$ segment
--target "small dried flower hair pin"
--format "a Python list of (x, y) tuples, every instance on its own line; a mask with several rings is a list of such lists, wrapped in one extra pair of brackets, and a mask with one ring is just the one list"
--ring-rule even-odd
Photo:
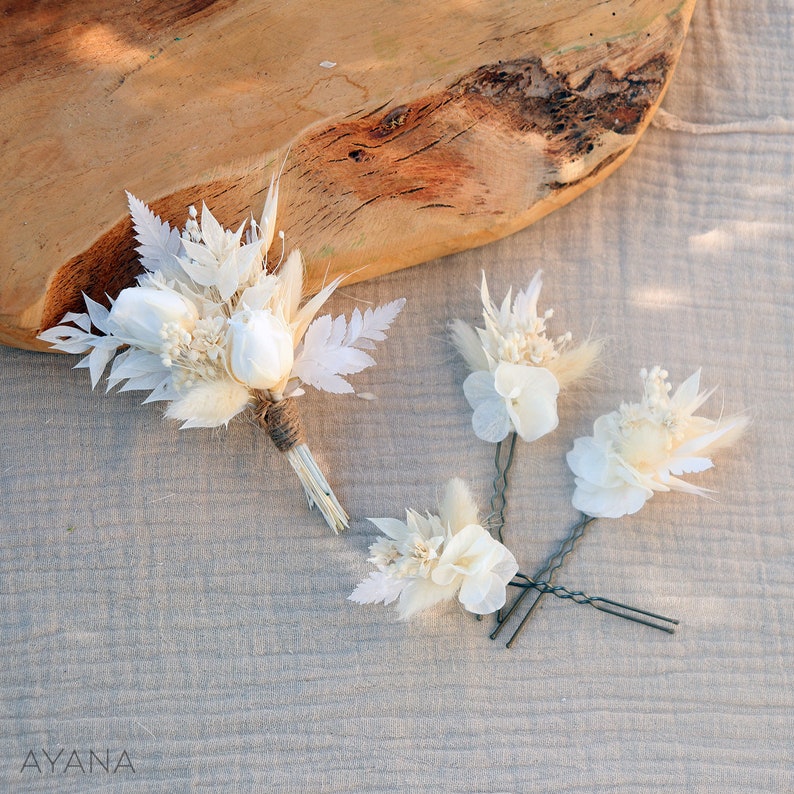
[[(555, 430), (558, 424), (557, 401), (560, 392), (585, 376), (597, 360), (603, 348), (603, 341), (589, 339), (574, 347), (570, 331), (550, 340), (546, 333), (546, 323), (553, 315), (553, 309), (538, 315), (538, 303), (542, 286), (542, 273), (538, 270), (526, 290), (518, 292), (513, 300), (511, 287), (499, 307), (491, 299), (484, 272), (480, 289), (484, 327), (474, 328), (458, 318), (450, 323), (451, 338), (471, 371), (463, 383), (464, 394), (473, 410), (472, 423), (475, 434), (484, 441), (496, 443), (495, 464), (496, 468), (489, 524), (501, 541), (509, 473), (517, 436), (530, 443)], [(503, 443), (509, 437), (506, 450), (503, 454)]]
[[(715, 391), (700, 391), (700, 370), (690, 375), (673, 394), (667, 371), (657, 366), (649, 371), (642, 369), (643, 395), (639, 402), (621, 404), (619, 409), (596, 419), (593, 426), (593, 435), (576, 439), (573, 448), (567, 455), (567, 463), (577, 479), (572, 504), (582, 515), (547, 565), (532, 577), (522, 577), (528, 582), (542, 578), (551, 579), (591, 522), (598, 518), (618, 518), (638, 512), (656, 492), (676, 491), (703, 496), (710, 492), (681, 479), (682, 475), (702, 472), (713, 467), (711, 456), (719, 449), (730, 446), (743, 434), (749, 423), (749, 417), (743, 414), (713, 420), (694, 414)], [(507, 612), (492, 636), (496, 636), (530, 590), (522, 592)], [(525, 614), (512, 639), (511, 644), (531, 616), (544, 593), (541, 592)]]
[(235, 232), (224, 229), (204, 205), (199, 223), (194, 206), (181, 234), (131, 194), (127, 193), (143, 271), (135, 286), (123, 290), (108, 309), (85, 295), (86, 313), (68, 313), (59, 324), (38, 336), (56, 349), (73, 354), (90, 353), (75, 366), (89, 368), (93, 388), (112, 359), (107, 390), (124, 381), (120, 391), (151, 390), (145, 403), (161, 400), (169, 402), (165, 416), (183, 421), (182, 428), (226, 426), (232, 418), (252, 405), (257, 423), (265, 429), (297, 473), (311, 507), (316, 505), (335, 533), (348, 526), (348, 519), (309, 450), (293, 398), (303, 394), (305, 385), (331, 393), (354, 392), (346, 377), (375, 364), (370, 352), (405, 304), (403, 298), (363, 313), (355, 309), (349, 323), (343, 317), (315, 316), (342, 280), (338, 277), (305, 302), (303, 292), (304, 264), (298, 250), (269, 264), (267, 256), (274, 239), (279, 181), (272, 179), (259, 224), (252, 218), (244, 239), (245, 222)]
[(590, 605), (602, 611), (659, 628), (649, 617), (664, 621), (669, 619), (604, 598), (553, 585), (539, 578), (531, 580), (519, 573), (517, 563), (512, 553), (486, 530), (478, 518), (478, 509), (466, 484), (460, 478), (448, 481), (437, 515), (427, 512), (424, 516), (411, 509), (406, 510), (406, 521), (386, 517), (368, 519), (386, 535), (370, 546), (369, 561), (377, 567), (355, 589), (348, 599), (360, 604), (396, 603), (396, 611), (403, 621), (419, 612), (443, 602), (457, 599), (466, 610), (479, 616), (498, 612), (505, 604), (508, 585), (520, 588), (525, 592), (532, 588), (542, 594), (551, 594), (576, 604)]

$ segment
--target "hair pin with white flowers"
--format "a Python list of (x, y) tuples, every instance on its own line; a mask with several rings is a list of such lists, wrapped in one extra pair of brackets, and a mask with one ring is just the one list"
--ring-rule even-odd
[(577, 346), (573, 345), (570, 331), (553, 339), (547, 338), (546, 323), (553, 315), (553, 309), (538, 315), (538, 302), (542, 286), (542, 274), (538, 270), (526, 290), (519, 291), (513, 300), (511, 287), (499, 307), (493, 302), (483, 273), (480, 292), (483, 308), (483, 327), (474, 328), (462, 320), (453, 320), (450, 325), (452, 340), (471, 371), (463, 383), (464, 394), (473, 410), (472, 423), (475, 434), (484, 441), (496, 443), (495, 474), (488, 525), (501, 541), (507, 503), (508, 474), (514, 458), (516, 439), (532, 442), (555, 430), (558, 425), (557, 400), (560, 392), (585, 376), (599, 357), (604, 343), (590, 338)]
[(478, 437), (497, 444), (491, 511), (484, 522), (479, 521), (477, 508), (464, 482), (456, 479), (448, 483), (438, 514), (421, 514), (408, 509), (405, 522), (389, 518), (369, 519), (386, 535), (370, 546), (370, 560), (377, 568), (355, 590), (349, 599), (361, 604), (398, 602), (397, 610), (402, 620), (437, 603), (457, 598), (466, 610), (481, 616), (502, 610), (508, 586), (534, 590), (669, 631), (664, 624), (676, 621), (608, 599), (553, 585), (549, 581), (571, 549), (561, 549), (532, 579), (518, 572), (517, 562), (502, 540), (509, 470), (514, 456), (517, 436), (530, 442), (554, 430), (558, 423), (556, 403), (559, 390), (583, 376), (594, 362), (603, 345), (592, 340), (572, 349), (570, 332), (553, 341), (546, 337), (545, 324), (552, 314), (549, 310), (540, 318), (536, 311), (542, 281), (538, 272), (526, 291), (519, 292), (512, 304), (510, 291), (499, 309), (491, 302), (484, 275), (481, 290), (485, 328), (474, 329), (459, 320), (451, 324), (453, 339), (472, 370), (463, 387), (474, 412), (472, 423)]
[(518, 570), (518, 566), (511, 552), (482, 526), (478, 518), (478, 509), (466, 484), (461, 479), (452, 479), (447, 485), (437, 514), (420, 514), (408, 508), (405, 522), (392, 518), (374, 518), (368, 519), (385, 535), (370, 546), (370, 560), (376, 567), (348, 598), (358, 604), (389, 603), (396, 601), (398, 614), (403, 621), (418, 612), (443, 601), (458, 599), (466, 610), (475, 614), (489, 614), (501, 608), (506, 601), (506, 587)]
[(56, 349), (73, 354), (89, 353), (75, 366), (89, 368), (93, 388), (112, 359), (107, 390), (124, 381), (120, 391), (151, 390), (145, 402), (168, 401), (165, 416), (183, 421), (182, 428), (221, 426), (252, 405), (257, 423), (265, 429), (298, 475), (310, 506), (316, 506), (335, 533), (348, 526), (348, 518), (309, 449), (294, 399), (304, 393), (304, 385), (335, 394), (354, 392), (346, 377), (376, 364), (370, 353), (405, 304), (403, 298), (363, 313), (355, 309), (348, 324), (344, 317), (315, 316), (342, 280), (338, 277), (306, 301), (303, 294), (304, 264), (298, 249), (274, 262), (267, 262), (276, 227), (278, 180), (272, 179), (259, 224), (252, 218), (244, 239), (245, 222), (234, 232), (223, 228), (205, 205), (200, 216), (192, 206), (183, 233), (162, 221), (135, 197), (127, 193), (143, 271), (135, 286), (123, 290), (108, 309), (85, 295), (86, 313), (68, 313), (58, 326), (44, 331), (39, 337)]
[(587, 605), (620, 617), (671, 632), (665, 624), (677, 621), (598, 596), (592, 596), (560, 586), (553, 586), (538, 575), (532, 579), (520, 573), (515, 558), (506, 546), (493, 537), (478, 518), (478, 509), (466, 484), (460, 478), (448, 481), (437, 515), (427, 512), (424, 516), (411, 509), (406, 510), (406, 521), (390, 518), (374, 518), (368, 519), (385, 534), (371, 545), (369, 561), (378, 568), (356, 587), (348, 599), (360, 604), (396, 603), (397, 613), (403, 621), (421, 611), (440, 603), (457, 599), (466, 610), (479, 616), (497, 612), (505, 605), (508, 586), (550, 594), (579, 605)]
[[(641, 401), (632, 403), (622, 403), (619, 409), (595, 419), (592, 436), (577, 438), (567, 457), (568, 464), (576, 478), (572, 505), (583, 514), (581, 519), (574, 525), (556, 553), (533, 579), (546, 577), (550, 582), (589, 524), (598, 518), (618, 518), (638, 512), (656, 492), (678, 491), (703, 496), (709, 492), (682, 479), (682, 475), (702, 472), (713, 467), (711, 456), (718, 450), (734, 443), (748, 427), (749, 418), (742, 414), (712, 420), (694, 414), (715, 391), (700, 391), (700, 370), (696, 371), (672, 393), (667, 371), (658, 366), (640, 373), (644, 386)], [(545, 593), (541, 590), (526, 612), (508, 644), (510, 646), (531, 617)], [(526, 588), (503, 615), (492, 637), (496, 637), (528, 593)]]
[[(526, 292), (519, 292), (511, 307), (510, 291), (498, 310), (490, 299), (484, 277), (481, 291), (485, 328), (474, 329), (457, 320), (451, 326), (454, 341), (472, 370), (463, 386), (474, 413), (471, 423), (478, 437), (497, 444), (490, 514), (481, 523), (474, 500), (462, 480), (451, 480), (436, 515), (407, 510), (405, 522), (390, 518), (369, 519), (387, 536), (370, 545), (370, 560), (376, 567), (348, 598), (360, 604), (397, 602), (397, 611), (402, 620), (440, 602), (457, 599), (465, 609), (480, 617), (495, 612), (498, 623), (490, 638), (497, 638), (531, 590), (537, 595), (506, 645), (511, 648), (545, 594), (554, 596), (672, 634), (679, 620), (553, 583), (554, 577), (592, 522), (599, 517), (617, 517), (637, 511), (657, 491), (677, 490), (703, 495), (705, 491), (679, 478), (683, 474), (701, 472), (713, 466), (709, 455), (739, 438), (749, 419), (742, 415), (714, 421), (694, 414), (713, 392), (699, 392), (699, 371), (686, 380), (673, 395), (664, 369), (643, 370), (644, 394), (640, 403), (622, 404), (619, 410), (595, 420), (593, 437), (577, 439), (567, 461), (577, 478), (573, 503), (582, 516), (556, 550), (531, 578), (520, 572), (514, 556), (502, 542), (509, 475), (518, 436), (531, 442), (557, 427), (556, 399), (561, 387), (583, 376), (601, 351), (601, 342), (590, 341), (570, 351), (570, 333), (550, 342), (545, 336), (545, 322), (552, 314), (536, 315), (541, 282), (537, 273)], [(522, 591), (504, 614), (508, 586)]]

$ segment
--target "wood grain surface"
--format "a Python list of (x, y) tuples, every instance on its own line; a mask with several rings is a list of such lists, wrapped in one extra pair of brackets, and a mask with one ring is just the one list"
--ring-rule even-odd
[(0, 41), (0, 101), (5, 122), (0, 167), (5, 176), (0, 231), (0, 342), (25, 347), (43, 347), (34, 336), (82, 304), (82, 291), (101, 301), (128, 285), (138, 270), (123, 191), (130, 190), (172, 223), (183, 225), (188, 205), (204, 200), (222, 222), (235, 226), (260, 207), (269, 175), (286, 160), (279, 225), (306, 257), (311, 287), (342, 272), (357, 281), (496, 239), (533, 222), (604, 178), (627, 157), (660, 101), (677, 61), (695, 0), (571, 0), (566, 3), (445, 1), (426, 7), (394, 2), (208, 2), (108, 4), (92, 2), (7, 3)]

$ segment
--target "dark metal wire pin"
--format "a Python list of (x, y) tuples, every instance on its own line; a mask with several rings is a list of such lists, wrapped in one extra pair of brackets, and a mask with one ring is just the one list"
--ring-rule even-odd
[[(588, 524), (596, 519), (582, 513), (580, 520), (574, 524), (566, 537), (560, 544), (556, 551), (548, 558), (543, 566), (534, 573), (532, 581), (539, 581), (544, 580), (551, 583), (556, 572), (563, 564), (564, 560), (573, 550), (577, 542), (583, 535)], [(516, 599), (507, 612), (497, 614), (498, 625), (490, 637), (496, 639), (507, 621), (513, 614), (522, 601), (532, 592), (532, 588), (526, 588)], [(529, 607), (521, 622), (508, 643), (510, 648), (518, 635), (534, 613), (542, 598), (547, 593), (538, 592), (535, 599)]]
[[(679, 624), (679, 620), (642, 609), (623, 604), (607, 598), (598, 596), (592, 596), (580, 591), (573, 591), (561, 585), (552, 586), (549, 582), (535, 580), (522, 574), (518, 573), (515, 578), (523, 581), (511, 581), (509, 585), (522, 588), (538, 590), (542, 594), (551, 594), (561, 599), (572, 600), (575, 604), (589, 605), (604, 612), (672, 634), (675, 630), (674, 626)], [(515, 633), (506, 646), (510, 647), (515, 638)]]
[(494, 461), (496, 472), (493, 482), (493, 489), (489, 507), (490, 513), (485, 522), (490, 530), (495, 535), (499, 542), (503, 543), (502, 533), (505, 521), (505, 512), (507, 504), (506, 496), (509, 483), (508, 476), (513, 461), (517, 435), (514, 431), (511, 436), (505, 461), (502, 462), (504, 441), (497, 442)]
[[(507, 491), (509, 483), (508, 476), (514, 457), (517, 435), (512, 431), (505, 461), (502, 463), (503, 441), (497, 441), (494, 460), (496, 472), (492, 485), (492, 494), (489, 505), (490, 512), (484, 523), (500, 543), (504, 543), (503, 538), (503, 529), (505, 521), (505, 512), (507, 505)], [(502, 614), (501, 609), (497, 612), (497, 621), (501, 621)], [(482, 620), (484, 616), (478, 615), (477, 619)]]

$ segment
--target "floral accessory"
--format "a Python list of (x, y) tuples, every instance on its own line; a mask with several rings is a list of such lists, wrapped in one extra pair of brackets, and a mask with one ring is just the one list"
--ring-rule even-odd
[(559, 392), (584, 377), (597, 360), (603, 347), (602, 340), (587, 340), (576, 347), (572, 347), (572, 335), (569, 331), (553, 340), (546, 336), (546, 323), (553, 315), (552, 308), (538, 315), (538, 303), (542, 286), (542, 272), (538, 270), (525, 291), (519, 291), (513, 300), (511, 286), (499, 307), (491, 299), (484, 272), (480, 292), (483, 309), (484, 328), (473, 328), (461, 320), (453, 320), (450, 326), (452, 340), (471, 370), (463, 384), (464, 394), (473, 410), (472, 425), (476, 435), (483, 440), (496, 443), (494, 464), (496, 469), (490, 507), (489, 526), (501, 542), (507, 503), (508, 475), (513, 461), (517, 436), (529, 443), (553, 431), (558, 425), (557, 400)]
[[(397, 602), (397, 613), (405, 621), (418, 612), (442, 602), (457, 598), (464, 608), (480, 617), (500, 610), (506, 601), (506, 586), (523, 589), (522, 596), (530, 590), (589, 606), (617, 616), (670, 632), (678, 621), (608, 599), (554, 585), (542, 578), (544, 574), (552, 575), (573, 547), (575, 539), (550, 558), (545, 567), (532, 578), (521, 574), (512, 553), (479, 523), (477, 507), (465, 483), (459, 479), (452, 479), (447, 485), (438, 515), (428, 513), (424, 516), (407, 509), (405, 522), (390, 518), (370, 519), (385, 535), (370, 546), (370, 560), (377, 568), (349, 595), (349, 600), (362, 604)], [(500, 622), (490, 637), (495, 640), (505, 622)], [(506, 646), (511, 647), (517, 636), (517, 631)]]
[(616, 518), (635, 513), (657, 492), (678, 491), (704, 496), (707, 491), (680, 479), (681, 475), (701, 472), (714, 467), (710, 456), (719, 449), (731, 445), (745, 430), (749, 422), (748, 417), (741, 415), (713, 420), (694, 415), (715, 391), (700, 391), (700, 369), (686, 379), (672, 395), (667, 371), (657, 366), (649, 372), (644, 369), (639, 374), (645, 385), (641, 402), (621, 404), (620, 408), (595, 420), (592, 436), (575, 439), (573, 448), (567, 455), (568, 465), (576, 476), (573, 504), (576, 509), (594, 517)]
[(472, 425), (476, 435), (483, 440), (496, 443), (503, 441), (512, 431), (529, 443), (553, 431), (558, 425), (557, 400), (559, 392), (584, 376), (599, 356), (603, 344), (597, 340), (589, 340), (571, 348), (572, 334), (568, 332), (552, 340), (546, 336), (546, 323), (553, 315), (551, 308), (539, 317), (537, 307), (542, 285), (541, 271), (533, 277), (526, 291), (519, 291), (512, 301), (512, 287), (498, 308), (491, 300), (484, 272), (480, 291), (483, 307), (484, 328), (473, 328), (461, 320), (453, 320), (450, 327), (453, 342), (471, 369), (471, 373), (464, 382), (464, 394), (473, 410)]
[(166, 417), (183, 421), (182, 428), (223, 426), (251, 405), (256, 421), (266, 430), (297, 473), (311, 506), (316, 505), (334, 532), (348, 527), (348, 518), (309, 451), (294, 399), (303, 394), (305, 385), (336, 394), (355, 391), (345, 377), (376, 364), (370, 353), (403, 307), (403, 298), (363, 313), (355, 308), (349, 323), (343, 317), (315, 316), (342, 279), (334, 279), (309, 300), (303, 301), (304, 260), (296, 249), (270, 267), (267, 256), (274, 238), (279, 183), (272, 179), (259, 224), (252, 217), (247, 233), (245, 221), (235, 232), (223, 228), (204, 204), (199, 224), (194, 206), (182, 233), (157, 217), (140, 200), (127, 193), (143, 273), (137, 277), (137, 285), (123, 290), (108, 309), (85, 295), (87, 313), (67, 313), (61, 324), (38, 335), (58, 350), (76, 354), (91, 352), (75, 366), (89, 369), (93, 389), (112, 359), (107, 390), (123, 382), (120, 391), (140, 390), (152, 391), (144, 402), (167, 401)]
[[(719, 449), (733, 444), (748, 427), (749, 417), (742, 414), (712, 420), (694, 414), (715, 391), (700, 391), (700, 369), (685, 380), (673, 394), (667, 371), (657, 366), (640, 372), (644, 387), (641, 401), (634, 403), (622, 403), (620, 408), (595, 420), (592, 436), (575, 439), (573, 449), (567, 453), (567, 462), (577, 479), (572, 505), (582, 513), (581, 519), (574, 525), (558, 551), (532, 579), (546, 578), (550, 581), (589, 524), (597, 518), (617, 518), (638, 512), (655, 493), (675, 490), (702, 496), (708, 495), (708, 491), (679, 478), (683, 475), (702, 472), (713, 467), (711, 456)], [(500, 624), (492, 636), (496, 636), (529, 591), (525, 590), (501, 618)], [(513, 642), (536, 608), (544, 593), (540, 592), (509, 642)]]
[(518, 566), (511, 552), (488, 533), (479, 522), (477, 507), (465, 483), (458, 478), (448, 483), (437, 515), (428, 513), (424, 516), (407, 509), (405, 522), (390, 518), (368, 519), (386, 535), (370, 546), (370, 560), (377, 568), (350, 594), (349, 599), (360, 604), (397, 602), (397, 612), (403, 620), (440, 602), (457, 599), (467, 611), (480, 615), (490, 613), (503, 607), (506, 599), (506, 587), (518, 570)]

